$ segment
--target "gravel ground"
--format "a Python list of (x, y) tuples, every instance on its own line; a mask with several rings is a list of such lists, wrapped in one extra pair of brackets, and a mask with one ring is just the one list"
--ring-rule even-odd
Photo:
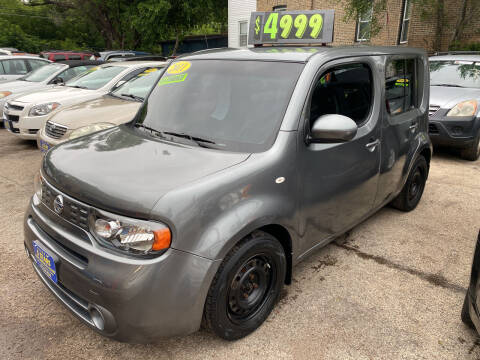
[(58, 303), (37, 278), (23, 250), (23, 214), (33, 190), (33, 176), (39, 166), (41, 155), (33, 143), (19, 140), (0, 128), (0, 245), (2, 256), (0, 264), (0, 359), (193, 359), (280, 359), (480, 359), (480, 341), (475, 333), (460, 323), (460, 311), (468, 281), (475, 240), (480, 224), (480, 162), (467, 162), (448, 152), (438, 152), (432, 161), (430, 177), (421, 203), (415, 211), (405, 214), (387, 207), (351, 231), (344, 243), (333, 243), (320, 250), (295, 268), (293, 284), (285, 289), (282, 299), (268, 320), (257, 332), (237, 342), (226, 342), (202, 331), (186, 337), (161, 340), (154, 345), (134, 345), (118, 343), (102, 337), (85, 326)]

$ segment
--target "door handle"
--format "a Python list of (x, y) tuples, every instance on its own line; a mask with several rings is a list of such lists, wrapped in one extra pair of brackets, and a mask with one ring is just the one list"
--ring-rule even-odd
[(372, 152), (375, 151), (376, 147), (380, 144), (380, 140), (378, 139), (375, 140), (370, 142), (365, 145), (368, 150), (368, 151)]

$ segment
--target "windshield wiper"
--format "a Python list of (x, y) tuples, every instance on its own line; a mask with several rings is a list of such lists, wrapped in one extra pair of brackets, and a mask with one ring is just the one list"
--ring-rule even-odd
[(454, 84), (439, 83), (437, 84), (431, 84), (431, 86), (436, 86), (453, 87), (464, 88), (464, 86), (462, 86)]
[(136, 96), (132, 94), (122, 94), (124, 93), (120, 94), (121, 96), (131, 98), (137, 101), (143, 102), (144, 100), (144, 98), (137, 96)]
[(198, 146), (205, 147), (209, 147), (204, 144), (209, 144), (216, 145), (215, 141), (194, 136), (184, 133), (179, 133), (167, 131), (164, 131), (166, 132), (162, 132), (166, 135), (171, 135), (177, 137), (184, 138), (196, 143)]
[(83, 89), (87, 89), (87, 87), (83, 86), (75, 85), (71, 86), (73, 85), (67, 85), (67, 86), (75, 88)]

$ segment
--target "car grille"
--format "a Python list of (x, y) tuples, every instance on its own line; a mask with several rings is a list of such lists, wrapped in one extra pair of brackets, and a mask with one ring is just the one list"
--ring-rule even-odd
[(440, 106), (434, 105), (430, 105), (429, 110), (429, 117), (433, 116), (440, 108)]
[(8, 103), (8, 109), (20, 111), (21, 111), (25, 108), (22, 106), (14, 105), (10, 103)]
[[(74, 201), (66, 196), (64, 196), (64, 206), (63, 211), (58, 215), (71, 223), (80, 227), (85, 230), (89, 231), (88, 221), (88, 217), (89, 211), (88, 207), (84, 206), (79, 203)], [(42, 201), (46, 206), (54, 211), (53, 202), (54, 200), (60, 193), (47, 184), (44, 180), (42, 183)]]
[(18, 122), (19, 120), (19, 116), (17, 115), (7, 115), (7, 119), (13, 122)]
[(64, 126), (53, 123), (54, 122), (47, 121), (45, 129), (47, 135), (52, 138), (57, 139), (59, 139), (64, 136), (68, 128)]
[(429, 124), (428, 129), (429, 129), (429, 133), (432, 134), (438, 134), (439, 132), (439, 131), (436, 125), (434, 124)]

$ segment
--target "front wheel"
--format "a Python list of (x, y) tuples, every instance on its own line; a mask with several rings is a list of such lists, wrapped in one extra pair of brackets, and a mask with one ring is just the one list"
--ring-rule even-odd
[(469, 312), (469, 298), (468, 291), (467, 291), (462, 308), (461, 315), (461, 319), (464, 324), (471, 328), (474, 328), (474, 325), (471, 319)]
[(428, 174), (428, 166), (425, 158), (421, 154), (415, 161), (405, 184), (401, 192), (391, 203), (392, 206), (403, 211), (410, 211), (416, 208), (422, 196), (425, 186)]
[(286, 260), (284, 251), (279, 241), (269, 234), (261, 231), (256, 231), (244, 239), (231, 250), (223, 261), (213, 280), (209, 290), (204, 310), (204, 325), (220, 337), (229, 340), (239, 339), (249, 334), (258, 328), (266, 319), (273, 309), (282, 289), (286, 272)]

